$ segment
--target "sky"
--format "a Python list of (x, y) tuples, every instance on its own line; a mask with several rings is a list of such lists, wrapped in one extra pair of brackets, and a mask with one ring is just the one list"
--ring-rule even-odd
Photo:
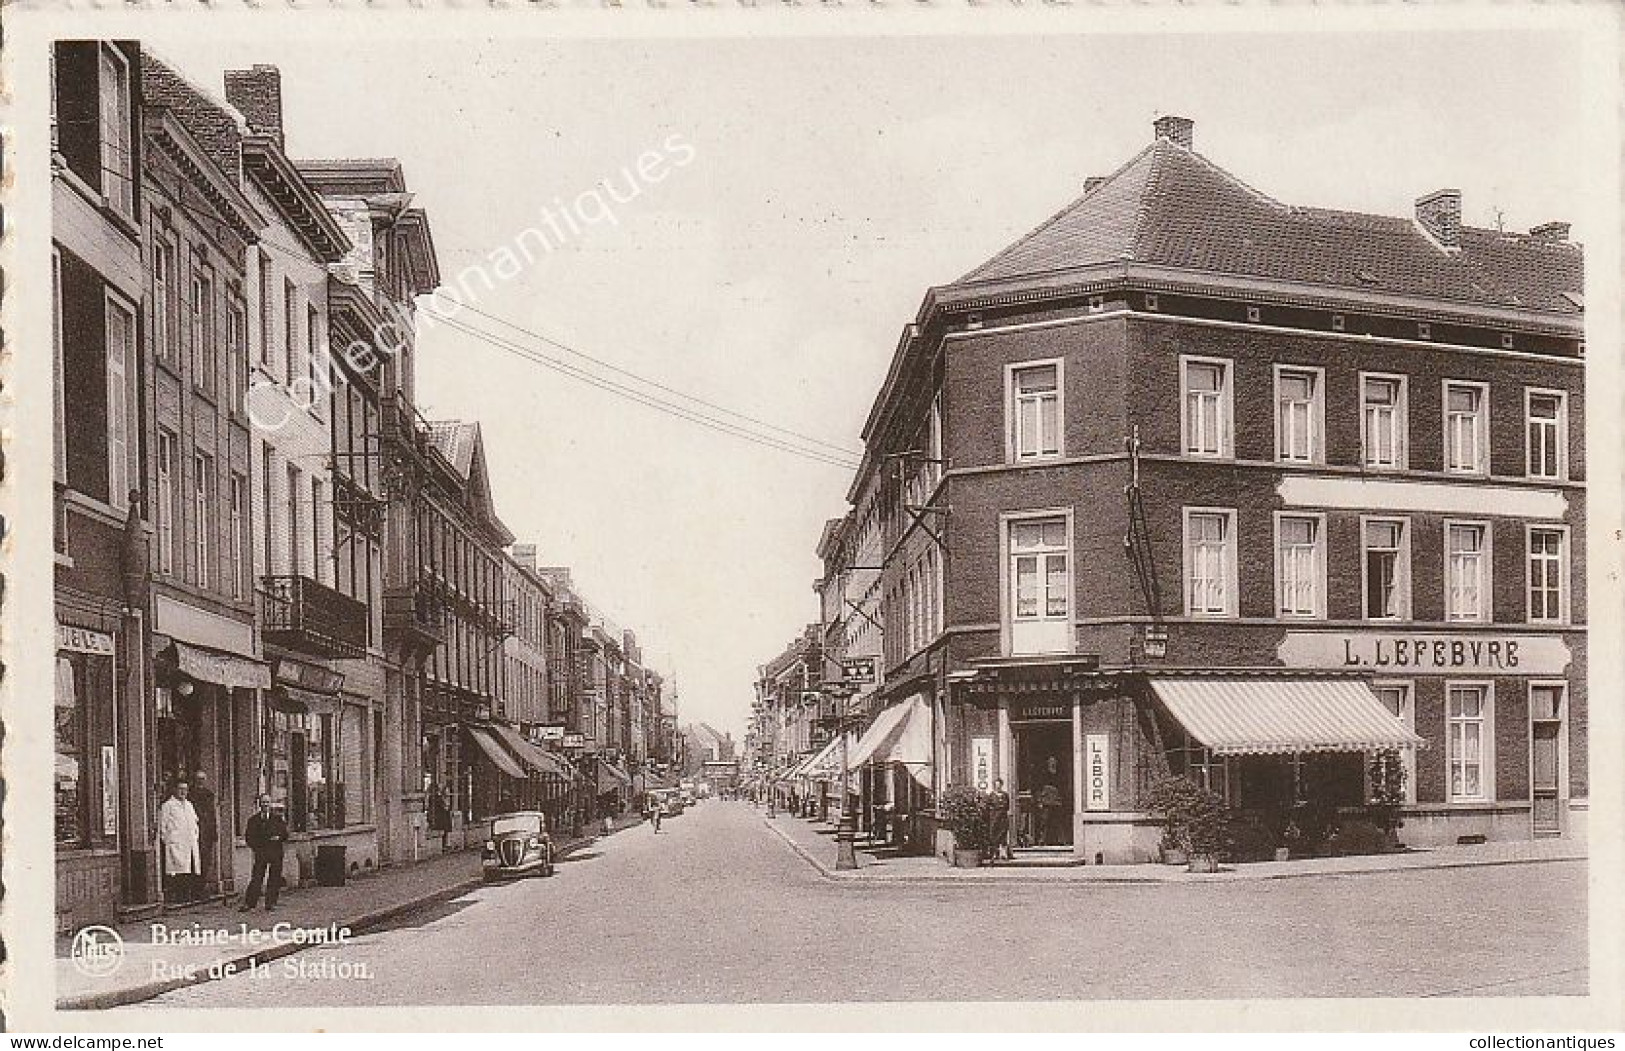
[[(219, 96), (222, 70), (267, 62), (281, 68), (288, 150), (295, 157), (396, 156), (429, 221), (447, 281), (607, 180), (627, 199), (491, 290), (481, 285), (474, 306), (658, 382), (853, 451), (900, 334), (930, 286), (953, 281), (1079, 195), (1085, 177), (1112, 172), (1151, 140), (1153, 118), (1171, 112), (1194, 119), (1196, 149), (1255, 188), (1289, 203), (1409, 215), (1415, 197), (1446, 185), (1462, 190), (1465, 222), (1517, 230), (1565, 219), (1585, 241), (1578, 41), (1559, 33), (1478, 33), (1424, 33), (670, 40), (441, 39), (376, 47), (310, 39), (219, 42), (146, 37), (157, 52)], [(568, 565), (592, 606), (628, 629), (677, 686), (680, 718), (743, 734), (756, 671), (817, 618), (815, 546), (824, 520), (844, 514), (850, 469), (796, 457), (674, 419), (440, 326), (421, 339), (417, 398), (429, 418), (481, 421), (499, 516), (549, 564)], [(637, 180), (638, 158), (648, 150), (668, 157), (660, 181)]]

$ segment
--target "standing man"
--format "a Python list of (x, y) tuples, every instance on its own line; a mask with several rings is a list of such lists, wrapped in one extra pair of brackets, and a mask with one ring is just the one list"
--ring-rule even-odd
[(160, 807), (158, 818), (158, 832), (166, 902), (173, 904), (182, 904), (195, 900), (197, 879), (200, 872), (199, 841), (199, 824), (196, 812), (188, 798), (189, 786), (185, 780), (175, 782), (171, 794)]
[(215, 793), (208, 787), (205, 771), (197, 769), (191, 782), (189, 799), (197, 816), (202, 893), (209, 896), (218, 890), (218, 815)]
[(1001, 857), (1012, 858), (1008, 840), (1009, 836), (1010, 798), (1002, 779), (995, 779), (993, 790), (988, 799), (991, 847), (991, 856), (995, 861)]
[(1059, 839), (1055, 827), (1058, 815), (1064, 803), (1064, 798), (1059, 783), (1060, 779), (1059, 762), (1053, 754), (1047, 760), (1042, 784), (1036, 794), (1035, 801), (1038, 811), (1038, 825), (1037, 834), (1039, 845), (1054, 845)]
[(661, 824), (664, 808), (664, 801), (663, 796), (655, 795), (651, 797), (650, 810), (654, 833), (660, 833)]
[(266, 912), (275, 908), (281, 887), (284, 845), (289, 837), (289, 828), (284, 818), (272, 812), (270, 796), (262, 794), (257, 799), (258, 811), (246, 821), (244, 833), (246, 843), (254, 853), (251, 877), (240, 911), (246, 912), (252, 909), (259, 899), (263, 888)]

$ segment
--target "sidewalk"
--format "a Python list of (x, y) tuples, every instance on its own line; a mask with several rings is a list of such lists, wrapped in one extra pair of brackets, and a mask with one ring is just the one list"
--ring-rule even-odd
[(934, 856), (896, 856), (890, 849), (868, 850), (865, 840), (858, 840), (858, 870), (836, 871), (834, 867), (837, 849), (833, 825), (782, 815), (762, 821), (825, 879), (862, 885), (908, 883), (1005, 885), (1206, 883), (1267, 880), (1495, 865), (1586, 860), (1585, 844), (1561, 839), (1496, 842), (1473, 846), (1445, 846), (1393, 854), (1318, 858), (1225, 865), (1217, 874), (1192, 874), (1181, 867), (1156, 864), (1039, 866), (1002, 865), (961, 870)]
[[(480, 851), (468, 849), (350, 879), (343, 887), (285, 888), (275, 911), (238, 912), (238, 899), (186, 908), (115, 928), (123, 943), (123, 963), (111, 974), (99, 977), (84, 974), (70, 957), (71, 938), (56, 939), (56, 994), (58, 1010), (100, 1009), (136, 1003), (191, 984), (248, 970), (251, 960), (260, 965), (305, 950), (331, 944), (294, 938), (332, 938), (337, 927), (357, 934), (422, 908), (458, 897), (482, 884)], [(216, 944), (152, 944), (155, 923), (170, 932), (216, 932)], [(591, 835), (559, 843), (556, 856), (567, 856), (603, 838)], [(639, 823), (639, 819), (618, 821), (614, 831)]]

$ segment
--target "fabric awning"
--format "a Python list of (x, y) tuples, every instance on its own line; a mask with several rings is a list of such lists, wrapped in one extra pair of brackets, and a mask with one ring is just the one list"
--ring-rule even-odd
[(491, 727), (514, 754), (523, 762), (541, 775), (566, 780), (573, 780), (574, 776), (568, 765), (526, 739), (514, 727), (494, 723)]
[[(841, 772), (841, 738), (836, 737), (826, 749), (809, 764), (806, 771), (807, 775), (815, 779), (838, 777)], [(849, 733), (846, 737), (848, 764), (857, 744), (857, 735)]]
[(597, 788), (599, 794), (619, 791), (624, 787), (630, 787), (630, 779), (622, 772), (600, 758), (597, 762)]
[(263, 662), (239, 655), (203, 648), (176, 640), (173, 644), (176, 656), (178, 670), (191, 678), (231, 688), (269, 689), (272, 685), (271, 668)]
[(1277, 754), (1324, 752), (1364, 752), (1425, 747), (1423, 739), (1405, 727), (1361, 680), (1348, 679), (1260, 678), (1153, 678), (1153, 691), (1190, 735), (1217, 755)]
[(510, 754), (490, 728), (482, 726), (469, 725), (465, 727), (469, 735), (497, 768), (511, 778), (522, 780), (527, 776), (525, 771), (514, 757)]
[(856, 767), (869, 763), (895, 763), (904, 766), (911, 777), (922, 785), (930, 787), (933, 762), (931, 707), (922, 696), (916, 695), (883, 710), (847, 757), (849, 766)]
[(821, 772), (827, 776), (828, 767), (832, 764), (838, 767), (839, 759), (840, 737), (833, 737), (822, 749), (807, 758), (796, 768), (795, 776), (805, 778), (819, 777)]

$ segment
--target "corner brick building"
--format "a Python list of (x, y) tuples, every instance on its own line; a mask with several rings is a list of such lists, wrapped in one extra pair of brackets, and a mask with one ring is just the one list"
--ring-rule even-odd
[[(1522, 234), (1462, 226), (1458, 191), (1437, 191), (1400, 218), (1285, 205), (1253, 190), (1194, 151), (1191, 121), (1162, 117), (1151, 145), (1030, 234), (957, 282), (932, 289), (901, 340), (864, 432), (866, 454), (852, 493), (871, 493), (882, 523), (885, 705), (925, 703), (933, 717), (931, 789), (1003, 779), (1012, 792), (1017, 844), (1069, 849), (1088, 863), (1152, 859), (1161, 831), (1145, 807), (1148, 787), (1166, 773), (1188, 773), (1245, 810), (1309, 802), (1352, 807), (1369, 800), (1372, 756), (1397, 751), (1406, 767), (1405, 843), (1584, 834), (1586, 788), (1584, 347), (1582, 253), (1559, 222)], [(932, 842), (927, 793), (897, 805), (916, 814), (907, 834)]]

